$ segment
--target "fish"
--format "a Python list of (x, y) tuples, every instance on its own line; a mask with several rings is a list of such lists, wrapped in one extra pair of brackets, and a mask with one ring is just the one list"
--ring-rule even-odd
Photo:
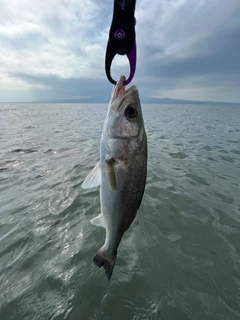
[(105, 228), (106, 233), (105, 238), (105, 242), (93, 258), (94, 265), (104, 268), (109, 281), (112, 275), (117, 256), (118, 247), (123, 236), (134, 220), (141, 203), (145, 188), (147, 171), (147, 136), (145, 131), (144, 122), (138, 90), (135, 85), (126, 90), (123, 84), (125, 80), (125, 76), (120, 76), (116, 84), (113, 88), (112, 95), (109, 103), (106, 117), (104, 122), (100, 145), (100, 160), (86, 178), (82, 184), (82, 188), (85, 189), (96, 187), (100, 185), (100, 193), (101, 213), (90, 221), (93, 225)]

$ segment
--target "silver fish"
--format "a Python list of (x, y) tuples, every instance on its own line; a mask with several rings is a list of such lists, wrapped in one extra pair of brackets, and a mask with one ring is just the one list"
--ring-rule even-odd
[(112, 274), (116, 259), (118, 247), (124, 233), (129, 227), (134, 220), (141, 203), (145, 187), (147, 168), (147, 140), (139, 96), (137, 88), (134, 85), (125, 91), (123, 84), (125, 77), (121, 76), (114, 87), (103, 129), (100, 146), (100, 161), (85, 179), (82, 185), (83, 189), (100, 186), (101, 214), (90, 221), (93, 225), (104, 227), (106, 231), (105, 243), (93, 258), (94, 263), (99, 267), (104, 267), (108, 280), (110, 280)]

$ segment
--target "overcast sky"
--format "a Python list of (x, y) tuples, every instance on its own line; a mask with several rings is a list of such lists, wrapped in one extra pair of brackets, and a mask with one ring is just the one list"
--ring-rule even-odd
[[(86, 98), (96, 102), (109, 101), (112, 87), (105, 75), (105, 54), (109, 29), (112, 18), (113, 0), (0, 0), (0, 102), (39, 101)], [(157, 98), (167, 97), (194, 100), (209, 100), (235, 102), (240, 102), (240, 0), (137, 0), (135, 14), (138, 58), (135, 76), (131, 84), (136, 84), (142, 97)], [(129, 68), (126, 57), (117, 56), (112, 67), (112, 76), (117, 79), (121, 74), (128, 76)]]

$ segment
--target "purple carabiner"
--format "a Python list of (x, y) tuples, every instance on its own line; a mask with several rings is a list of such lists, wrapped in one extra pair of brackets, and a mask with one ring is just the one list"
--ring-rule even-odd
[(105, 59), (105, 68), (106, 74), (108, 79), (111, 83), (116, 84), (116, 80), (112, 79), (110, 70), (112, 61), (116, 54), (123, 55), (127, 55), (130, 66), (130, 74), (127, 80), (125, 80), (123, 84), (126, 85), (130, 83), (134, 76), (136, 68), (136, 61), (137, 55), (135, 35), (135, 30), (136, 20), (134, 16), (135, 4), (136, 0), (130, 0), (132, 1), (124, 0), (114, 0), (113, 16), (112, 23), (110, 28)]
[(123, 85), (128, 85), (132, 80), (134, 76), (136, 68), (137, 52), (136, 47), (136, 43), (135, 43), (132, 49), (127, 55), (129, 61), (130, 67), (130, 74), (128, 79), (123, 82)]

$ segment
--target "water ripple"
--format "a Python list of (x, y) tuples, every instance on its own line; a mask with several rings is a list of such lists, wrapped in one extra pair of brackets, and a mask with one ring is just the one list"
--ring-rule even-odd
[[(238, 319), (240, 315), (240, 220), (239, 179), (240, 157), (239, 141), (240, 107), (158, 105), (144, 106), (143, 110), (148, 137), (149, 157), (146, 189), (138, 215), (138, 225), (133, 224), (124, 235), (118, 251), (118, 257), (111, 282), (107, 282), (104, 271), (95, 267), (91, 259), (104, 242), (105, 231), (90, 224), (89, 220), (100, 213), (99, 188), (81, 190), (81, 183), (98, 160), (101, 131), (106, 109), (105, 105), (48, 105), (44, 104), (26, 105), (3, 105), (0, 108), (2, 122), (0, 160), (0, 198), (1, 204), (0, 245), (0, 319), (68, 319), (166, 319)], [(14, 122), (15, 126), (7, 125)]]

